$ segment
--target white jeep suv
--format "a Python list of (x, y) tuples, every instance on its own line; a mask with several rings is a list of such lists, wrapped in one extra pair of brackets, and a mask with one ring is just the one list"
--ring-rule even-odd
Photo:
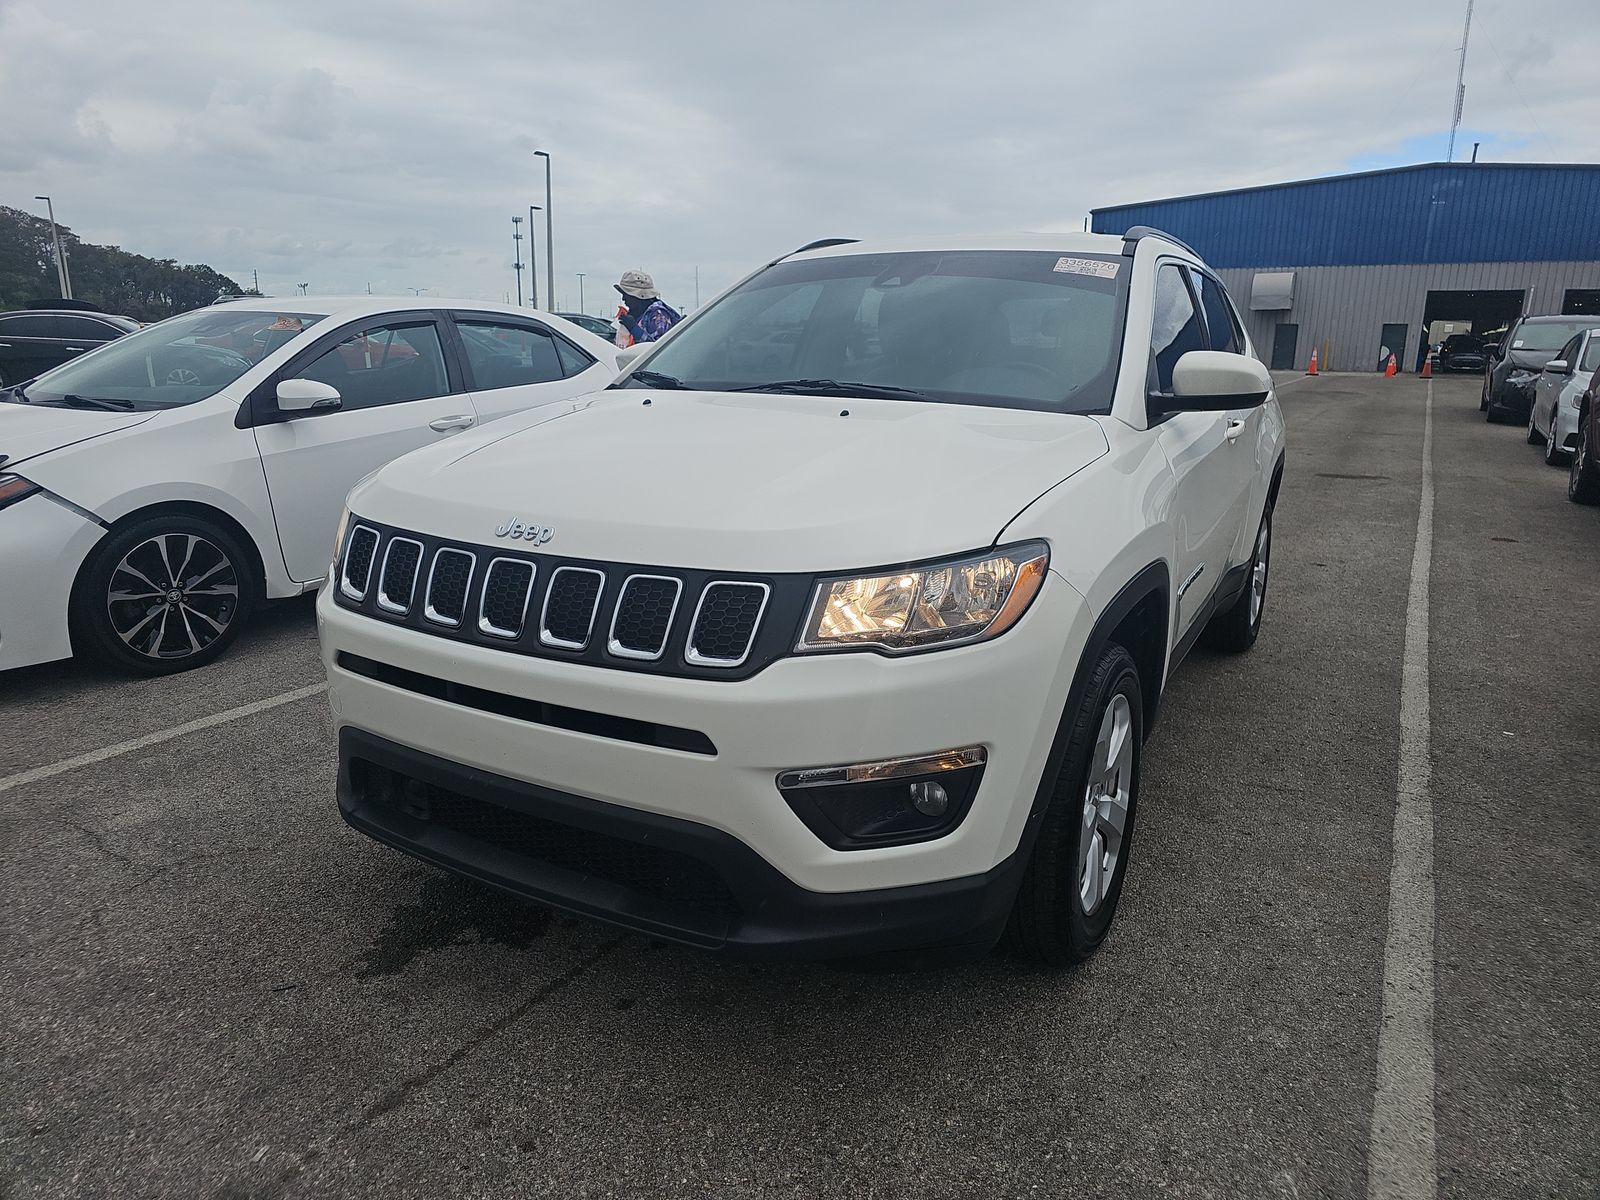
[(1104, 939), (1119, 899), (1137, 810), (1142, 750), (1169, 675), (1201, 634), (1233, 651), (1255, 642), (1266, 592), (1272, 509), (1284, 461), (1282, 414), (1223, 287), (1187, 246), (1149, 229), (1127, 233), (882, 244), (818, 242), (759, 270), (647, 350), (614, 385), (564, 410), (527, 413), (403, 457), (354, 488), (318, 613), (340, 744), (339, 806), (351, 826), (411, 855), (551, 905), (694, 946), (819, 957), (982, 952), (1006, 934), (1023, 954), (1055, 965), (1081, 960)]

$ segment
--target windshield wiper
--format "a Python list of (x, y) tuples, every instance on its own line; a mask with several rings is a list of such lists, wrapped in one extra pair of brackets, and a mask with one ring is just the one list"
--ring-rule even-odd
[(664, 389), (683, 389), (686, 385), (680, 380), (672, 376), (659, 372), (648, 370), (634, 371), (626, 380), (610, 386), (615, 387), (625, 387), (628, 383), (637, 382), (649, 387)]
[(934, 398), (913, 389), (858, 382), (845, 382), (829, 379), (793, 379), (729, 389), (734, 392), (762, 392), (851, 397), (896, 399), (907, 398), (928, 401)]
[(120, 398), (107, 398), (86, 396), (68, 393), (60, 397), (61, 402), (76, 407), (100, 409), (110, 411), (132, 411), (136, 408), (132, 401)]

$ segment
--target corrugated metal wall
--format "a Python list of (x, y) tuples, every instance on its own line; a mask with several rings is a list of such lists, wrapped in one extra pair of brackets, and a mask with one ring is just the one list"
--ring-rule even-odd
[(1419, 166), (1098, 209), (1091, 216), (1095, 232), (1121, 233), (1132, 225), (1152, 225), (1192, 245), (1213, 267), (1319, 266), (1600, 260), (1600, 165), (1540, 164), (1427, 164)]
[[(1322, 369), (1371, 370), (1376, 362), (1384, 323), (1407, 324), (1407, 344), (1400, 364), (1407, 372), (1414, 367), (1419, 351), (1427, 293), (1436, 290), (1523, 290), (1525, 313), (1560, 313), (1567, 288), (1600, 289), (1600, 262), (1524, 262), (1332, 267), (1290, 265), (1219, 269), (1262, 360), (1270, 362), (1276, 324), (1287, 321), (1299, 325), (1295, 369), (1304, 370), (1313, 344), (1331, 343), (1330, 363), (1322, 363)], [(1292, 270), (1295, 274), (1293, 307), (1285, 312), (1250, 312), (1251, 281), (1258, 270)]]

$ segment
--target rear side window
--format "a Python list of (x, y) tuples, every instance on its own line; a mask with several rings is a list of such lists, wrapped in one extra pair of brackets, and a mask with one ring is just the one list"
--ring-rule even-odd
[(17, 315), (0, 318), (0, 329), (6, 336), (21, 337), (57, 338), (63, 336), (59, 329), (56, 317), (36, 315)]
[(1169, 264), (1160, 267), (1156, 281), (1151, 342), (1151, 368), (1154, 390), (1164, 394), (1172, 391), (1172, 372), (1179, 358), (1190, 350), (1205, 349), (1205, 334), (1182, 271), (1177, 265)]
[(553, 340), (565, 374), (568, 378), (578, 374), (593, 365), (596, 360), (560, 337), (555, 337)]
[(458, 327), (475, 386), (480, 391), (561, 380), (566, 374), (554, 338), (544, 330), (518, 324), (483, 321), (457, 321)]
[(1199, 295), (1209, 333), (1211, 349), (1233, 353), (1243, 353), (1244, 345), (1243, 336), (1224, 290), (1217, 280), (1201, 272), (1195, 271), (1190, 273)]

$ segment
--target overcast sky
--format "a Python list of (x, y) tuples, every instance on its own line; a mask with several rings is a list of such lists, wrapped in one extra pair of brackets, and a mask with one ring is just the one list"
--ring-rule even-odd
[[(577, 306), (577, 271), (587, 272), (586, 308), (609, 312), (622, 269), (651, 271), (669, 302), (692, 307), (696, 266), (703, 300), (757, 264), (817, 237), (1011, 230), (1077, 230), (1093, 206), (1444, 158), (1465, 0), (1352, 0), (1303, 6), (1276, 0), (1107, 0), (742, 3), (636, 0), (552, 4), (520, 0), (240, 3), (229, 0), (0, 0), (0, 204), (43, 212), (33, 195), (51, 193), (58, 218), (86, 240), (214, 267), (247, 285), (254, 267), (265, 293), (405, 292), (498, 299), (513, 288), (510, 217), (544, 200), (538, 148), (554, 155), (557, 300)], [(1600, 33), (1595, 0), (1478, 0), (1468, 61), (1462, 159), (1480, 139), (1484, 161), (1600, 161)]]

